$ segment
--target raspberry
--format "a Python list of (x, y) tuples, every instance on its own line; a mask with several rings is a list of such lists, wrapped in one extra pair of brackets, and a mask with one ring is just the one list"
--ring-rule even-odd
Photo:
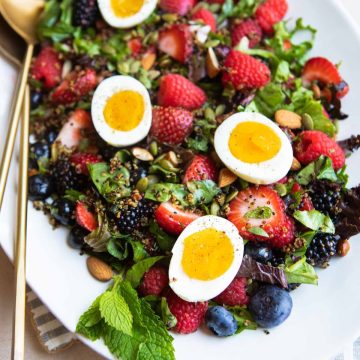
[(138, 289), (141, 295), (146, 296), (150, 295), (154, 295), (158, 296), (168, 285), (168, 273), (166, 269), (162, 267), (158, 266), (154, 266), (147, 271), (144, 276), (141, 284)]
[(236, 277), (228, 287), (220, 294), (213, 300), (221, 305), (234, 306), (241, 305), (247, 305), (249, 301), (249, 298), (246, 293), (246, 288), (247, 282), (246, 278)]
[(235, 25), (232, 29), (232, 35), (231, 33), (232, 41), (232, 46), (237, 46), (243, 37), (247, 37), (249, 40), (249, 47), (252, 48), (259, 44), (262, 38), (262, 29), (255, 20), (249, 19)]
[(251, 56), (232, 49), (226, 58), (224, 63), (225, 69), (222, 80), (224, 86), (231, 84), (236, 90), (261, 88), (269, 82), (271, 78), (271, 74), (269, 68), (265, 64)]
[(203, 7), (202, 7), (196, 11), (192, 16), (192, 20), (200, 21), (204, 23), (206, 25), (210, 26), (212, 32), (216, 32), (217, 24), (216, 19), (213, 13), (209, 10)]
[(345, 162), (345, 156), (344, 152), (340, 146), (332, 139), (324, 133), (320, 131), (312, 130), (304, 131), (299, 135), (294, 147), (295, 157), (302, 163), (300, 164), (306, 165), (318, 159), (322, 155), (329, 157), (332, 161), (333, 166), (335, 170), (338, 170), (344, 166)]
[(202, 323), (204, 319), (205, 314), (208, 307), (208, 302), (201, 302), (193, 303), (184, 301), (171, 291), (170, 290), (168, 295), (167, 293), (167, 300), (169, 308), (172, 314), (176, 317), (177, 321), (177, 325), (175, 326), (174, 330), (182, 334), (188, 334), (194, 332), (199, 328)]
[(273, 26), (277, 23), (282, 20), (286, 13), (288, 9), (288, 4), (286, 0), (267, 0), (258, 7), (255, 13), (255, 17), (257, 21), (263, 30), (265, 32), (269, 34), (273, 33)]

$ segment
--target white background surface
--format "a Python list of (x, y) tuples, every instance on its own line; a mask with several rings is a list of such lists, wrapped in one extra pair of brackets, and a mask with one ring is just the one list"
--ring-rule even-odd
[[(12, 268), (9, 262), (1, 250), (0, 251), (0, 360), (6, 360), (10, 359), (12, 319), (12, 306), (14, 302), (13, 291), (13, 281)], [(54, 355), (48, 355), (41, 349), (37, 342), (37, 340), (29, 322), (27, 322), (26, 345), (26, 360), (58, 359), (75, 360), (81, 359), (94, 360), (102, 359), (82, 344), (77, 344), (70, 349), (60, 354)], [(343, 4), (357, 21), (360, 27), (360, 0), (337, 0)], [(334, 31), (336, 31), (336, 24), (334, 24)], [(353, 316), (359, 316), (357, 314)]]

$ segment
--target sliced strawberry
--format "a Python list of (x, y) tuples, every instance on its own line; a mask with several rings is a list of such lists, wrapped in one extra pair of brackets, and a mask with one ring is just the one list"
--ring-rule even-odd
[(41, 50), (39, 54), (34, 61), (33, 65), (31, 69), (31, 74), (33, 78), (44, 83), (44, 85), (47, 89), (51, 89), (60, 83), (63, 63), (60, 59), (59, 54), (51, 47), (46, 47)]
[(192, 113), (184, 109), (171, 107), (165, 107), (155, 106), (153, 109), (153, 117), (151, 131), (151, 135), (155, 137), (159, 142), (172, 145), (177, 145), (182, 143), (185, 139), (192, 131), (193, 123), (194, 118)]
[(89, 131), (93, 130), (93, 126), (90, 115), (88, 112), (82, 109), (77, 109), (71, 116), (68, 121), (62, 128), (58, 135), (56, 141), (60, 142), (64, 146), (70, 148), (77, 147), (80, 143), (83, 138), (83, 131)]
[(90, 164), (94, 164), (100, 162), (101, 162), (101, 157), (97, 155), (89, 153), (75, 153), (70, 157), (70, 161), (75, 165), (77, 172), (85, 175), (89, 175), (88, 166)]
[(206, 25), (210, 26), (212, 32), (216, 32), (217, 24), (216, 18), (215, 17), (213, 13), (209, 10), (203, 7), (201, 7), (192, 15), (191, 19), (194, 20), (201, 22)]
[(197, 1), (191, 0), (160, 0), (159, 6), (163, 11), (171, 13), (175, 13), (182, 16), (187, 14), (194, 6), (196, 2)]
[(193, 52), (193, 39), (188, 25), (184, 24), (176, 24), (169, 27), (166, 27), (159, 31), (159, 36), (158, 45), (159, 49), (181, 63), (185, 63)]
[(164, 230), (168, 232), (176, 235), (181, 233), (189, 224), (201, 216), (192, 212), (182, 210), (173, 205), (171, 202), (162, 203), (162, 204), (155, 210), (155, 218), (157, 222)]
[(313, 81), (318, 81), (325, 85), (330, 85), (332, 84), (340, 88), (337, 94), (338, 98), (344, 97), (348, 93), (349, 89), (348, 85), (343, 81), (341, 76), (336, 66), (331, 62), (327, 59), (322, 57), (316, 57), (308, 60), (304, 67), (302, 75), (302, 79), (305, 85), (309, 86)]
[(203, 155), (196, 155), (193, 159), (189, 166), (186, 170), (185, 175), (183, 179), (183, 183), (194, 181), (203, 180), (211, 180), (216, 181), (217, 177), (217, 170), (215, 165), (212, 159), (207, 156)]
[(97, 219), (96, 219), (95, 215), (88, 210), (85, 204), (79, 201), (78, 201), (76, 206), (75, 215), (77, 223), (82, 227), (86, 229), (91, 232), (97, 229), (98, 225)]
[(96, 72), (92, 69), (89, 69), (78, 72), (76, 71), (71, 72), (62, 82), (55, 90), (52, 95), (52, 101), (56, 104), (69, 104), (80, 100), (97, 86), (97, 81)]
[[(276, 191), (269, 187), (265, 186), (253, 186), (239, 192), (235, 199), (230, 202), (230, 211), (227, 217), (238, 229), (241, 235), (247, 240), (260, 241), (267, 241), (273, 246), (278, 247), (281, 242), (281, 246), (292, 241), (294, 234), (294, 229), (291, 222), (285, 213), (285, 204)], [(252, 232), (260, 228), (268, 234), (268, 237), (260, 235), (256, 235)]]

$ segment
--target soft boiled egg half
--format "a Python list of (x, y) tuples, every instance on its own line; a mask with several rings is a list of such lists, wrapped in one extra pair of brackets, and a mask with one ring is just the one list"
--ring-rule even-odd
[(104, 19), (110, 26), (118, 28), (129, 28), (141, 23), (147, 19), (155, 9), (158, 0), (98, 0), (99, 8)]
[(293, 159), (293, 150), (290, 141), (285, 133), (272, 121), (261, 114), (249, 112), (241, 112), (233, 115), (226, 119), (218, 128), (216, 132), (214, 141), (216, 152), (226, 167), (241, 178), (249, 182), (257, 184), (270, 184), (278, 181), (283, 178), (287, 174), (291, 167)]
[(94, 94), (91, 107), (92, 119), (97, 132), (107, 143), (116, 147), (123, 147), (132, 145), (144, 139), (147, 135), (151, 127), (152, 119), (152, 108), (149, 93), (142, 83), (132, 77), (119, 75), (108, 78), (102, 81), (97, 88)]
[(169, 282), (170, 286), (177, 295), (184, 300), (189, 302), (206, 301), (215, 297), (225, 290), (235, 277), (240, 267), (242, 261), (244, 245), (243, 240), (235, 226), (229, 221), (223, 218), (215, 216), (204, 216), (197, 219), (187, 226), (177, 240), (172, 250), (172, 257), (169, 269)]

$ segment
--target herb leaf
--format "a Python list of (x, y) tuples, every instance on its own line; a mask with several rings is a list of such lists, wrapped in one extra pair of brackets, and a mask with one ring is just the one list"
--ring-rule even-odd
[(299, 283), (317, 285), (318, 283), (318, 277), (314, 269), (311, 265), (306, 262), (306, 257), (304, 256), (299, 260), (293, 262), (288, 255), (285, 262), (285, 266), (284, 270), (288, 283)]
[(260, 207), (260, 206), (255, 209), (247, 212), (244, 216), (247, 219), (270, 219), (273, 214), (273, 213), (270, 207), (266, 206)]
[(252, 227), (248, 229), (249, 232), (256, 235), (266, 237), (268, 238), (269, 236), (267, 232), (260, 227)]
[(294, 218), (308, 228), (314, 230), (319, 230), (323, 232), (328, 233), (335, 234), (335, 227), (330, 217), (325, 215), (320, 212), (316, 210), (304, 211), (298, 210), (294, 212)]
[(257, 328), (258, 327), (251, 314), (245, 307), (238, 306), (234, 306), (232, 307), (227, 307), (227, 311), (228, 309), (234, 316), (238, 324), (238, 328), (236, 332), (236, 334), (238, 334), (245, 330), (256, 330)]

